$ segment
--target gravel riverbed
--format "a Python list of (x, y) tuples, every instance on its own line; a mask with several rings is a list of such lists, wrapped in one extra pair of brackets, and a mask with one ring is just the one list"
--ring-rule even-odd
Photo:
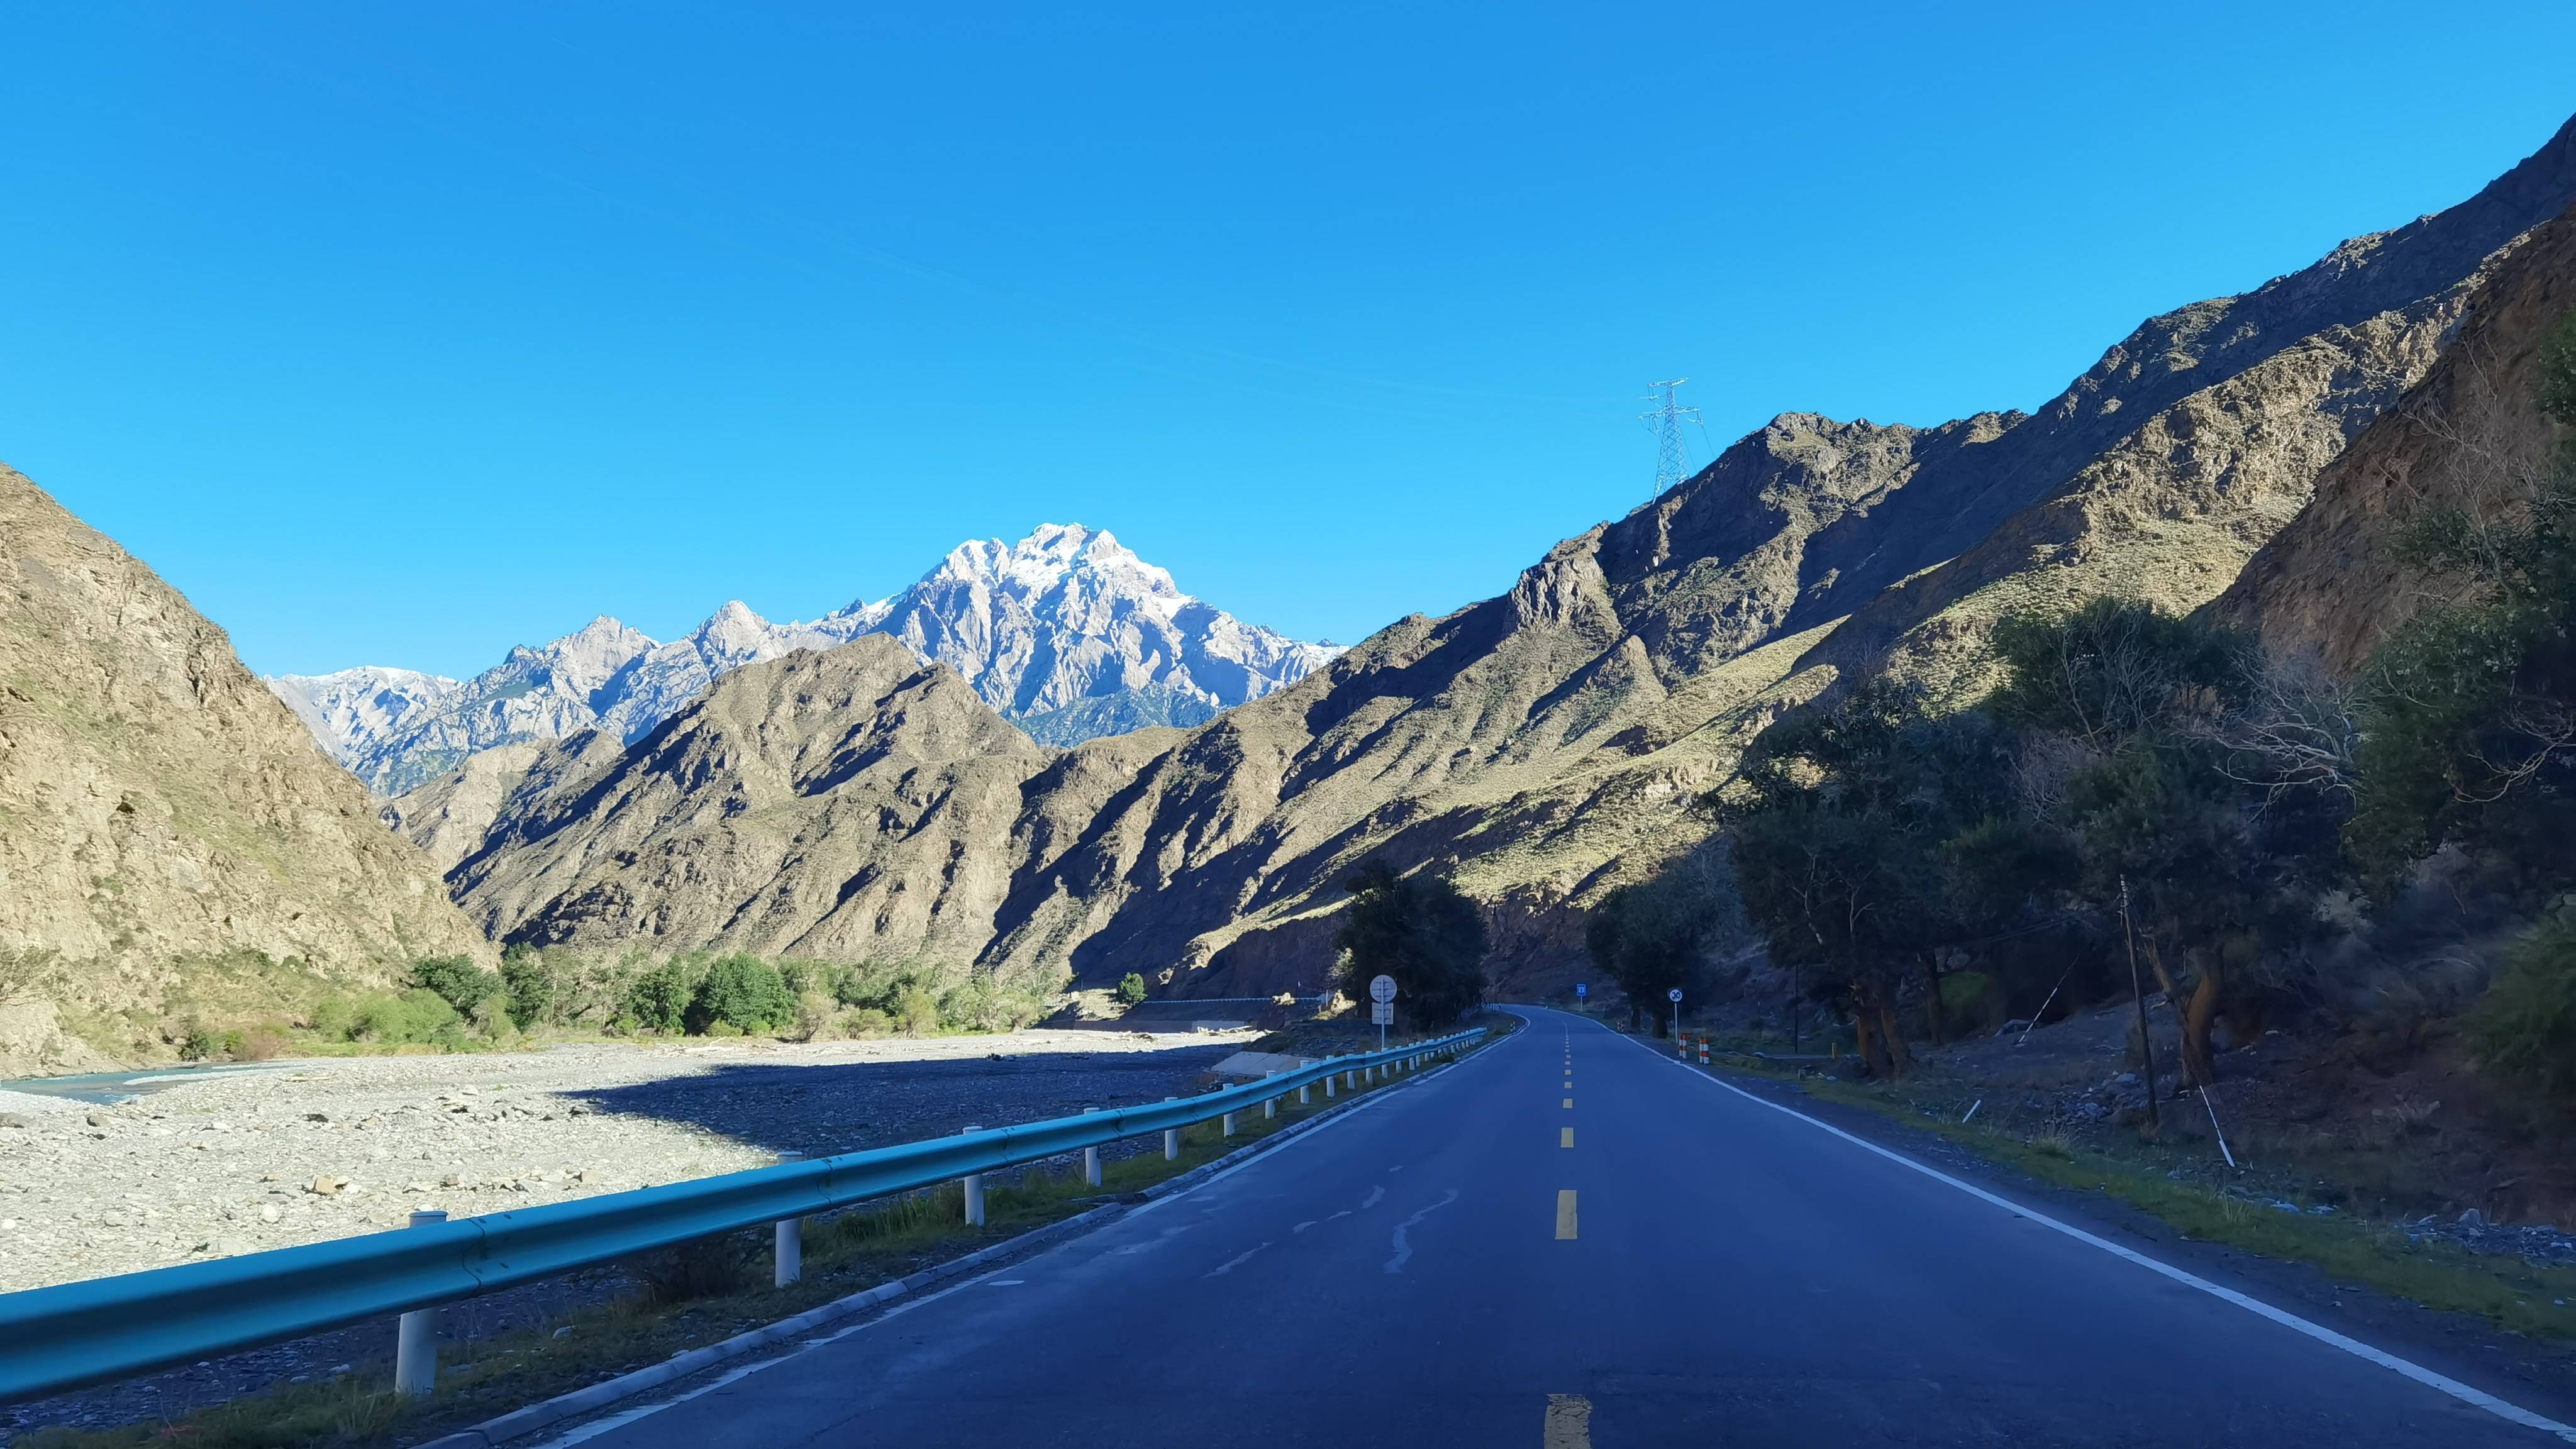
[(275, 1070), (205, 1075), (111, 1107), (0, 1091), (0, 1292), (400, 1227), (417, 1208), (441, 1208), (458, 1217), (769, 1165), (786, 1150), (819, 1155), (1189, 1093), (1202, 1072), (1250, 1037), (1248, 1032), (1153, 1036), (1085, 1030), (1037, 1030), (1007, 1036), (819, 1044), (585, 1045), (522, 1053), (334, 1059), (278, 1064)]

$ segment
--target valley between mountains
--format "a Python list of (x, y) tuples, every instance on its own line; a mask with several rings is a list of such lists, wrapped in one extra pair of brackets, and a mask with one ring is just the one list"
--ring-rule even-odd
[(1161, 996), (1257, 996), (1326, 983), (1346, 875), (1363, 860), (1450, 873), (1487, 915), (1498, 997), (1559, 991), (1582, 969), (1585, 906), (1705, 844), (1717, 827), (1698, 803), (1784, 711), (1882, 679), (1963, 704), (1995, 680), (1985, 641), (1999, 619), (2117, 594), (2179, 612), (2210, 607), (2348, 673), (2407, 613), (2406, 569), (2385, 542), (2397, 501), (2438, 487), (2441, 442), (2411, 403), (2478, 373), (2516, 378), (2576, 271), (2576, 128), (2452, 208), (2344, 244), (2303, 270), (2148, 319), (2040, 406), (1919, 427), (1783, 413), (1671, 490), (1557, 545), (1493, 597), (1441, 618), (1405, 617), (1350, 648), (1292, 640), (1202, 602), (1103, 532), (1073, 523), (961, 547), (909, 590), (807, 623), (775, 624), (731, 603), (684, 640), (654, 641), (608, 618), (462, 682), (382, 666), (258, 682), (178, 593), (14, 471), (0, 485), (0, 1064), (24, 1072), (167, 1054), (183, 1021), (253, 1012), (258, 977), (386, 986), (419, 957), (541, 947), (608, 959), (724, 950), (837, 963), (902, 962), (1037, 995), (1139, 975)]

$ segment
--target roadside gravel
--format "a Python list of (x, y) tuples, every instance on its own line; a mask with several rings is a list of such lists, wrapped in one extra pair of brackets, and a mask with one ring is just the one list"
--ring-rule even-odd
[(336, 1059), (279, 1064), (278, 1070), (211, 1075), (110, 1107), (0, 1092), (0, 1292), (400, 1227), (413, 1209), (436, 1207), (458, 1217), (769, 1165), (785, 1150), (819, 1155), (1191, 1092), (1197, 1076), (1251, 1034), (1155, 1035), (1043, 1029), (1004, 1036), (818, 1044), (587, 1045), (524, 1053)]

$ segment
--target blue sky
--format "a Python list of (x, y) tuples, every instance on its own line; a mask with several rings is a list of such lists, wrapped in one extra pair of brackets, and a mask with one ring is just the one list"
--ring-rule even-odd
[(89, 5), (0, 9), (9, 98), (0, 149), (0, 455), (181, 586), (263, 673), (391, 662), (461, 675), (605, 611), (667, 638), (735, 596), (774, 617), (808, 617), (901, 587), (957, 541), (1071, 519), (1107, 528), (1219, 606), (1298, 635), (1342, 639), (1498, 592), (1553, 542), (1645, 500), (1655, 461), (1637, 398), (1650, 380), (1683, 374), (1717, 444), (1786, 409), (1916, 423), (2045, 400), (2145, 315), (2297, 268), (2344, 238), (2452, 204), (2541, 144), (2575, 107), (2576, 5), (2283, 5), (1279, 6)]

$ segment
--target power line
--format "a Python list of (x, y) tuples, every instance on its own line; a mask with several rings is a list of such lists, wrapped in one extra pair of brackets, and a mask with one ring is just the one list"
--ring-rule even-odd
[(1681, 378), (1653, 383), (1647, 401), (1658, 403), (1654, 410), (1639, 416), (1658, 437), (1659, 453), (1655, 490), (1660, 493), (1677, 485), (1688, 476), (1687, 451), (1681, 426), (1682, 422), (1701, 423), (1700, 409), (1678, 406), (1675, 390), (1689, 379)]

